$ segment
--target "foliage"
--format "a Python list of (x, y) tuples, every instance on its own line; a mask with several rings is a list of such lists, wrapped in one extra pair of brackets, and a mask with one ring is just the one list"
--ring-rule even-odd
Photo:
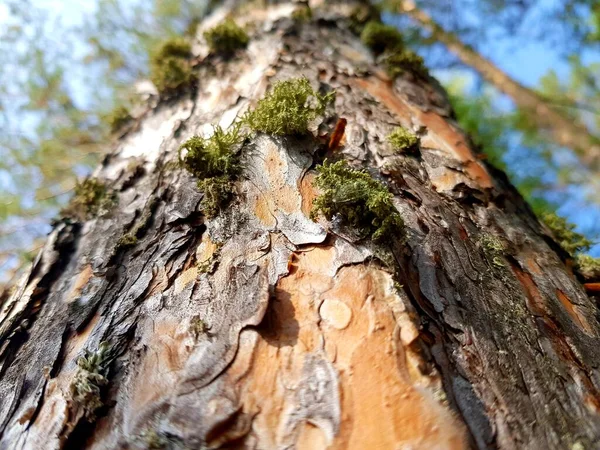
[(530, 142), (523, 138), (517, 140), (520, 136), (513, 131), (512, 136), (508, 130), (514, 130), (514, 124), (520, 120), (514, 113), (498, 111), (495, 105), (496, 98), (492, 92), (486, 90), (477, 95), (470, 94), (461, 79), (455, 79), (447, 85), (451, 102), (460, 125), (484, 154), (487, 162), (499, 169), (508, 173), (512, 182), (538, 214), (553, 210), (557, 207), (546, 196), (554, 191), (537, 173), (550, 173), (555, 169), (544, 157), (544, 147), (535, 142)]
[(106, 186), (105, 184), (93, 178), (89, 178), (77, 184), (74, 191), (74, 195), (69, 204), (61, 210), (61, 216), (77, 221), (83, 221), (88, 220), (105, 211), (113, 205), (115, 200), (114, 195)]
[(406, 129), (402, 127), (397, 127), (394, 131), (387, 136), (387, 140), (393, 147), (396, 151), (404, 153), (413, 151), (418, 148), (419, 142), (419, 138), (415, 135)]
[(589, 255), (577, 255), (575, 258), (575, 262), (576, 268), (583, 278), (587, 280), (600, 280), (600, 258), (596, 258)]
[(319, 116), (323, 114), (327, 105), (333, 98), (334, 92), (322, 95), (314, 91), (306, 77), (282, 81), (278, 81), (267, 95), (259, 101), (255, 109), (247, 113), (242, 121), (255, 131), (278, 135), (295, 135), (304, 134), (308, 132), (309, 123)]
[(95, 411), (104, 405), (101, 399), (101, 389), (108, 384), (108, 353), (109, 347), (106, 342), (102, 342), (95, 353), (86, 349), (84, 355), (77, 360), (77, 364), (78, 368), (70, 386), (71, 394), (73, 401), (78, 405), (83, 408), (86, 419), (91, 422), (95, 420)]
[(569, 222), (564, 218), (554, 213), (546, 213), (541, 216), (542, 220), (551, 231), (557, 241), (565, 251), (572, 255), (574, 255), (579, 252), (588, 250), (593, 243), (583, 235), (574, 231), (575, 225)]
[(403, 233), (404, 222), (392, 202), (393, 197), (385, 185), (374, 179), (366, 172), (350, 168), (344, 160), (333, 163), (326, 161), (322, 165), (317, 167), (318, 174), (315, 180), (316, 185), (322, 192), (314, 201), (311, 214), (314, 219), (318, 214), (322, 214), (329, 220), (335, 217), (339, 217), (343, 223), (356, 229), (365, 237), (369, 236), (376, 241), (380, 241), (391, 236), (401, 237)]
[(152, 50), (163, 40), (183, 33), (189, 24), (205, 16), (212, 2), (185, 0), (154, 1), (128, 0), (93, 0), (89, 3), (70, 0), (54, 3), (25, 0), (5, 0), (0, 6), (0, 168), (0, 282), (4, 281), (25, 260), (35, 255), (50, 228), (50, 221), (66, 203), (78, 179), (88, 174), (108, 149), (110, 125), (106, 119), (112, 109), (140, 100), (135, 83), (148, 77)]
[(230, 54), (239, 49), (245, 48), (249, 41), (249, 37), (247, 33), (231, 19), (227, 19), (203, 34), (211, 50), (215, 53)]
[(377, 56), (387, 51), (388, 52), (402, 51), (404, 47), (402, 35), (395, 27), (376, 21), (369, 21), (364, 27), (361, 34), (361, 39), (365, 45), (371, 49)]
[(183, 38), (173, 38), (162, 43), (155, 53), (152, 58), (150, 77), (152, 81), (161, 95), (168, 97), (176, 94), (196, 81), (196, 77), (192, 70), (191, 60), (191, 46), (189, 42)]

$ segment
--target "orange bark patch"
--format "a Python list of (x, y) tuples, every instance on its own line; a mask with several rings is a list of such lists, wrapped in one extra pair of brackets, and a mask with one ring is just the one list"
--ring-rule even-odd
[(433, 111), (424, 111), (412, 105), (403, 99), (398, 97), (394, 91), (392, 83), (385, 82), (375, 77), (364, 79), (355, 79), (356, 83), (371, 95), (381, 102), (391, 111), (399, 117), (403, 126), (407, 126), (414, 122), (427, 128), (428, 133), (422, 140), (422, 145), (444, 151), (450, 156), (463, 163), (463, 171), (482, 188), (493, 188), (493, 182), (489, 174), (475, 155), (467, 143), (464, 135), (455, 128), (445, 119)]
[(344, 118), (340, 118), (337, 122), (335, 128), (330, 137), (328, 145), (328, 150), (333, 151), (337, 150), (341, 143), (344, 136), (347, 120)]
[(394, 93), (391, 81), (386, 82), (374, 77), (369, 78), (361, 78), (355, 79), (356, 84), (382, 103), (400, 119), (402, 126), (406, 128), (411, 126), (413, 116), (408, 105)]
[(156, 267), (152, 269), (153, 277), (150, 284), (147, 297), (151, 297), (157, 293), (162, 293), (168, 286), (168, 278), (166, 270), (164, 267)]
[(74, 281), (70, 292), (66, 300), (68, 304), (78, 299), (81, 295), (82, 291), (85, 286), (89, 281), (93, 275), (92, 265), (88, 264), (84, 268), (77, 276)]
[(203, 237), (201, 242), (197, 249), (196, 254), (196, 259), (198, 264), (206, 263), (211, 260), (219, 248), (218, 244), (213, 242), (206, 233)]
[(257, 200), (255, 204), (254, 211), (257, 218), (264, 224), (268, 226), (275, 226), (276, 220), (270, 208), (269, 199), (265, 195), (261, 195)]
[(174, 289), (175, 294), (182, 292), (187, 285), (195, 280), (198, 275), (198, 267), (194, 266), (186, 270), (175, 280), (175, 284)]
[(306, 173), (304, 177), (302, 178), (300, 186), (300, 191), (302, 198), (301, 210), (305, 215), (309, 216), (312, 209), (314, 200), (318, 197), (318, 192), (314, 185), (314, 181), (315, 177), (314, 173)]
[(514, 265), (512, 265), (513, 272), (523, 287), (527, 298), (527, 306), (531, 313), (538, 316), (545, 316), (546, 313), (544, 305), (544, 301), (539, 290), (530, 275)]
[(570, 299), (558, 288), (556, 291), (558, 298), (565, 309), (573, 321), (590, 336), (592, 333), (592, 329), (590, 325), (585, 317), (580, 311), (578, 307), (572, 303)]
[(132, 399), (130, 404), (132, 419), (141, 416), (143, 412), (158, 401), (162, 395), (168, 392), (172, 392), (173, 386), (179, 379), (179, 372), (183, 367), (189, 356), (191, 350), (187, 345), (182, 345), (182, 341), (186, 338), (187, 334), (178, 329), (180, 324), (176, 318), (172, 317), (168, 319), (156, 319), (153, 325), (152, 334), (148, 342), (147, 350), (138, 368), (138, 373), (135, 378), (136, 382), (133, 386), (131, 394)]
[(532, 256), (527, 256), (525, 260), (525, 264), (528, 270), (532, 273), (536, 275), (540, 275), (542, 274), (542, 270), (541, 269), (535, 260), (536, 259)]
[[(461, 449), (467, 447), (463, 428), (446, 407), (435, 400), (428, 386), (440, 386), (439, 378), (419, 370), (423, 363), (404, 342), (415, 340), (414, 325), (402, 321), (410, 321), (393, 289), (392, 276), (370, 265), (355, 265), (341, 268), (336, 275), (327, 275), (335, 263), (336, 251), (335, 247), (316, 247), (297, 255), (294, 262), (295, 270), (277, 284), (269, 309), (259, 330), (261, 337), (250, 338), (250, 329), (240, 344), (238, 355), (227, 375), (240, 381), (240, 400), (246, 413), (256, 414), (253, 420), (253, 433), (258, 437), (261, 448), (330, 448), (365, 449), (430, 448)], [(312, 389), (319, 391), (320, 382), (317, 374), (306, 374), (306, 361), (312, 358), (326, 361), (331, 366), (338, 387), (328, 398), (318, 400), (329, 405), (333, 416), (339, 410), (337, 422), (326, 415), (311, 416), (298, 393)], [(405, 326), (411, 330), (401, 339), (402, 330)], [(407, 316), (399, 321), (397, 314)]]
[(585, 282), (584, 287), (588, 293), (591, 293), (596, 294), (600, 293), (600, 283), (586, 283)]

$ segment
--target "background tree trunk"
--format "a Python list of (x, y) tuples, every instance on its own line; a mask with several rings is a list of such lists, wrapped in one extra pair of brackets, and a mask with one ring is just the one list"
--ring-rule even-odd
[[(0, 317), (0, 449), (107, 448), (420, 448), (427, 449), (492, 448), (589, 449), (600, 445), (598, 309), (557, 254), (557, 247), (504, 176), (482, 162), (456, 125), (444, 94), (437, 85), (407, 75), (390, 81), (349, 28), (354, 5), (325, 2), (315, 5), (311, 22), (299, 23), (289, 19), (296, 5), (282, 4), (263, 9), (245, 9), (239, 23), (253, 24), (251, 45), (229, 60), (209, 54), (204, 45), (197, 44), (199, 87), (195, 93), (151, 106), (134, 128), (121, 138), (94, 175), (116, 191), (118, 204), (111, 212), (81, 223), (58, 223), (30, 271), (3, 302)], [(207, 219), (199, 206), (202, 196), (193, 177), (173, 164), (182, 141), (217, 124), (227, 127), (264, 94), (273, 81), (305, 75), (315, 88), (337, 90), (336, 100), (310, 137), (253, 136), (242, 148), (243, 171), (233, 203), (214, 219)], [(407, 226), (407, 236), (380, 246), (341, 232), (335, 223), (310, 221), (315, 165), (324, 157), (328, 136), (339, 118), (347, 119), (344, 139), (336, 154), (387, 182)], [(82, 377), (76, 361), (87, 351), (98, 352), (105, 346), (103, 374), (95, 420), (74, 400), (71, 386)], [(420, 155), (396, 155), (384, 139), (398, 124), (421, 134)], [(505, 242), (506, 253), (491, 255), (483, 244), (490, 233)], [(119, 248), (119, 238), (136, 228), (138, 243)], [(216, 14), (203, 27), (222, 19)]]
[(538, 129), (547, 131), (556, 144), (572, 149), (582, 164), (593, 172), (600, 170), (600, 139), (589, 131), (584, 124), (580, 123), (562, 113), (549, 101), (536, 92), (528, 88), (509, 76), (490, 60), (484, 57), (473, 48), (466, 44), (454, 33), (446, 31), (425, 12), (417, 7), (413, 0), (394, 0), (389, 4), (396, 5), (399, 11), (408, 15), (422, 27), (432, 33), (435, 40), (442, 43), (464, 63), (479, 73), (483, 79), (508, 96), (518, 108), (529, 113), (528, 116)]

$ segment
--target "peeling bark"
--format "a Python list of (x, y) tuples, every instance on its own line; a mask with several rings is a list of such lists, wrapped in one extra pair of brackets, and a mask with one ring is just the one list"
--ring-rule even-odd
[[(349, 29), (350, 4), (314, 5), (312, 21), (300, 24), (289, 19), (296, 5), (284, 4), (243, 12), (238, 21), (254, 22), (249, 47), (228, 60), (209, 54), (203, 43), (195, 45), (199, 88), (175, 101), (151, 103), (136, 127), (121, 137), (95, 175), (118, 193), (118, 205), (109, 213), (80, 224), (60, 223), (52, 232), (45, 247), (0, 311), (0, 449), (76, 448), (440, 448), (596, 448), (599, 438), (598, 309), (557, 254), (557, 248), (503, 174), (484, 163), (456, 124), (444, 94), (436, 83), (407, 75), (391, 81)], [(308, 136), (295, 137), (252, 136), (241, 149), (243, 171), (236, 184), (237, 197), (217, 218), (204, 217), (195, 178), (175, 165), (178, 146), (192, 134), (202, 134), (218, 124), (225, 128), (261, 98), (273, 81), (306, 75), (314, 88), (337, 90), (336, 101)], [(388, 184), (407, 227), (406, 234), (379, 245), (360, 239), (333, 223), (310, 220), (315, 165), (326, 157), (342, 157)], [(108, 343), (108, 384), (100, 389), (101, 407), (90, 422), (70, 394), (80, 355), (96, 351), (103, 341)], [(384, 139), (398, 124), (420, 134), (421, 149), (418, 155), (395, 154)], [(492, 261), (481, 242), (490, 233), (504, 242), (507, 251)], [(136, 244), (119, 248), (120, 237), (136, 229)], [(331, 134), (343, 118), (343, 137), (331, 146)]]

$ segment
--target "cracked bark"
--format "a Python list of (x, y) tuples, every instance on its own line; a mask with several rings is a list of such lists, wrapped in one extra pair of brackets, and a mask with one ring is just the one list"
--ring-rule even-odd
[[(449, 448), (595, 448), (599, 439), (598, 309), (563, 263), (559, 249), (503, 175), (484, 163), (457, 126), (443, 91), (433, 80), (418, 80), (408, 74), (394, 81), (387, 78), (350, 30), (348, 19), (354, 5), (327, 3), (314, 6), (312, 22), (297, 25), (289, 18), (296, 5), (284, 4), (244, 11), (238, 21), (254, 22), (250, 47), (227, 61), (209, 54), (201, 42), (196, 45), (199, 90), (169, 102), (151, 102), (135, 128), (120, 138), (95, 175), (118, 193), (118, 205), (109, 213), (81, 224), (57, 224), (30, 271), (3, 302), (0, 317), (0, 449), (105, 448)], [(305, 75), (316, 88), (337, 90), (337, 98), (310, 136), (300, 137), (253, 136), (242, 148), (243, 171), (234, 202), (215, 219), (204, 218), (194, 178), (172, 164), (182, 141), (217, 124), (226, 127), (262, 96), (274, 80)], [(326, 154), (329, 135), (340, 118), (347, 122), (337, 155), (388, 183), (407, 226), (407, 236), (379, 246), (344, 233), (333, 223), (310, 221), (314, 167)], [(88, 422), (69, 392), (79, 358), (86, 348), (94, 352), (103, 341), (109, 342), (109, 366), (96, 421)], [(398, 124), (422, 134), (420, 155), (395, 155), (384, 139)], [(479, 242), (485, 233), (500, 237), (508, 249), (494, 265)], [(137, 245), (114, 251), (120, 237), (140, 224)]]

